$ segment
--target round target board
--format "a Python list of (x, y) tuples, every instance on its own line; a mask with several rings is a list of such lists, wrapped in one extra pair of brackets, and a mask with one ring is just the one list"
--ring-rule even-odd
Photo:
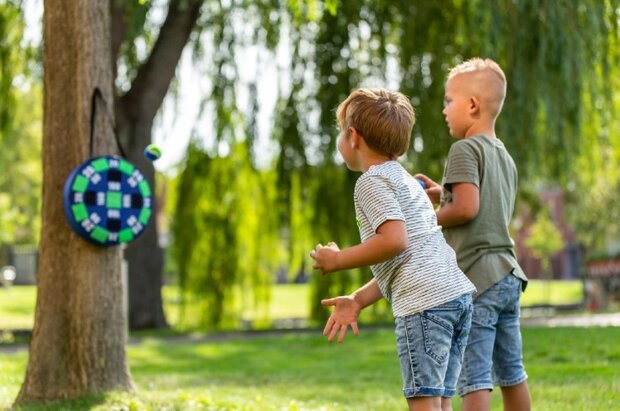
[(152, 197), (150, 186), (139, 169), (129, 161), (115, 156), (104, 156), (89, 159), (74, 169), (65, 182), (63, 197), (65, 216), (71, 227), (83, 238), (98, 245), (110, 246), (128, 242), (139, 236), (145, 229), (150, 219), (152, 211), (151, 207)]

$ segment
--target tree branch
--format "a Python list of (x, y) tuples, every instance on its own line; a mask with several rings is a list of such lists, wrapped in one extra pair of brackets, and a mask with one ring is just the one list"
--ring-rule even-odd
[(180, 57), (199, 16), (203, 0), (171, 0), (167, 17), (161, 29), (157, 40), (148, 59), (140, 68), (136, 77), (133, 82), (130, 90), (121, 98), (119, 103), (123, 106), (125, 113), (128, 117), (152, 120), (155, 116), (164, 99), (175, 73)]
[(113, 67), (114, 78), (116, 78), (118, 54), (123, 41), (127, 32), (127, 9), (128, 1), (111, 0), (110, 5), (110, 18), (111, 22), (110, 26), (111, 30), (111, 52)]

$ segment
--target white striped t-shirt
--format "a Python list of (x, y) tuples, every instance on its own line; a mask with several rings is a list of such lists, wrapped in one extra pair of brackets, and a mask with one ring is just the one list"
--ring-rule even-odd
[(398, 317), (415, 314), (450, 301), (466, 293), (475, 291), (475, 287), (457, 266), (455, 253), (445, 241), (440, 228), (437, 224), (435, 211), (426, 194), (417, 181), (397, 161), (388, 161), (372, 167), (358, 178), (354, 194), (356, 215), (362, 243), (373, 236), (380, 225), (389, 220), (400, 220), (405, 222), (408, 235), (408, 246), (401, 254), (390, 260), (371, 266), (372, 272), (384, 297), (391, 303), (394, 316)]

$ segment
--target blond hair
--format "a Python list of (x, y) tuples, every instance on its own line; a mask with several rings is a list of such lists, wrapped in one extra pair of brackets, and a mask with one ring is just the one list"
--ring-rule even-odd
[(406, 152), (409, 146), (413, 126), (415, 122), (414, 110), (409, 100), (402, 93), (378, 88), (361, 88), (354, 91), (338, 106), (336, 114), (340, 129), (346, 131), (350, 127), (355, 128), (363, 137), (367, 145), (374, 150), (395, 159)]
[(489, 58), (484, 59), (476, 57), (463, 62), (457, 65), (450, 70), (447, 81), (458, 75), (465, 75), (470, 77), (469, 81), (471, 85), (477, 92), (482, 97), (486, 99), (489, 108), (493, 117), (497, 117), (501, 111), (506, 94), (507, 82), (504, 72), (496, 62)]

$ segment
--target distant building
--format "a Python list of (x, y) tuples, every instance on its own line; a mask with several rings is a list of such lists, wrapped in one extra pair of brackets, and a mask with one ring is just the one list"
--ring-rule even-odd
[(527, 209), (516, 210), (515, 223), (516, 233), (514, 237), (518, 261), (528, 277), (532, 279), (575, 279), (582, 278), (583, 250), (576, 239), (574, 233), (565, 220), (563, 198), (561, 189), (550, 189), (541, 192), (539, 197), (542, 204), (550, 208), (551, 218), (560, 232), (565, 245), (564, 249), (552, 256), (550, 273), (542, 273), (541, 260), (533, 256), (531, 250), (524, 245), (531, 232), (533, 221), (533, 217)]

